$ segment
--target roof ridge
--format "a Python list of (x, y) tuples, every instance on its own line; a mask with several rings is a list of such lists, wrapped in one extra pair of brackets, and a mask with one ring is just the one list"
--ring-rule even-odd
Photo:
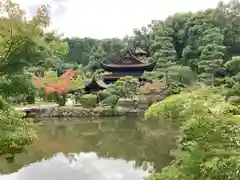
[(126, 50), (126, 52), (119, 58), (121, 59), (116, 60), (114, 63), (120, 62), (127, 54), (129, 54), (136, 60), (141, 63), (144, 63), (140, 60), (134, 55), (132, 53), (130, 50)]

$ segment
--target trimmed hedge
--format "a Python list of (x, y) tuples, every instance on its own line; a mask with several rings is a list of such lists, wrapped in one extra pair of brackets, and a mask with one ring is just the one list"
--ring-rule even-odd
[(83, 107), (87, 108), (96, 107), (97, 103), (97, 95), (89, 94), (85, 94), (87, 95), (83, 95), (79, 100), (79, 101)]

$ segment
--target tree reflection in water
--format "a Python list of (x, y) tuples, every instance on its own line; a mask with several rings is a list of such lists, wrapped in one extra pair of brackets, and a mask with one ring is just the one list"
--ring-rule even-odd
[(90, 152), (95, 152), (99, 157), (106, 158), (122, 159), (128, 161), (135, 161), (135, 167), (147, 168), (152, 165), (154, 170), (159, 170), (171, 162), (170, 151), (175, 147), (175, 128), (172, 124), (168, 124), (153, 120), (144, 121), (139, 117), (132, 117), (118, 118), (107, 118), (95, 119), (91, 121), (77, 120), (78, 119), (64, 120), (48, 119), (35, 125), (39, 139), (33, 144), (27, 148), (27, 153), (18, 154), (14, 163), (8, 164), (2, 160), (0, 162), (0, 171), (3, 173), (15, 172), (22, 167), (37, 161), (44, 159), (48, 159), (61, 152), (67, 155), (71, 153)]

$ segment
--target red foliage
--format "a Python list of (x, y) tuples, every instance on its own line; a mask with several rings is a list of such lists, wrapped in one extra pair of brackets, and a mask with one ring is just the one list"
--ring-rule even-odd
[(33, 79), (33, 84), (37, 87), (41, 87), (42, 85), (43, 84), (41, 79), (35, 79), (34, 81)]
[(77, 70), (68, 69), (70, 70), (66, 70), (59, 78), (59, 82), (55, 83), (48, 84), (44, 84), (41, 79), (35, 79), (33, 82), (36, 87), (44, 87), (45, 89), (45, 93), (48, 94), (53, 92), (57, 92), (59, 94), (63, 94), (67, 93), (67, 91), (69, 83), (74, 76), (76, 75), (77, 71)]

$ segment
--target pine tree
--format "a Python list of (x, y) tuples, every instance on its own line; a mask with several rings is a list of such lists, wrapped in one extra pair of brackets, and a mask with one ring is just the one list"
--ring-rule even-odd
[(159, 28), (152, 36), (152, 44), (150, 48), (150, 51), (152, 55), (153, 60), (156, 61), (156, 69), (164, 73), (165, 69), (175, 64), (176, 62), (176, 52), (173, 45), (172, 41), (173, 41), (172, 37), (169, 35), (174, 32), (173, 31), (171, 28), (164, 28), (162, 24), (159, 24)]
[(221, 70), (223, 62), (224, 54), (226, 48), (223, 44), (224, 36), (221, 34), (220, 29), (215, 27), (216, 28), (212, 28), (205, 30), (203, 33), (203, 37), (201, 38), (199, 50), (201, 51), (200, 60), (198, 63), (199, 68), (200, 72), (199, 78), (203, 81), (208, 84), (212, 84), (214, 81), (216, 71), (217, 72)]

